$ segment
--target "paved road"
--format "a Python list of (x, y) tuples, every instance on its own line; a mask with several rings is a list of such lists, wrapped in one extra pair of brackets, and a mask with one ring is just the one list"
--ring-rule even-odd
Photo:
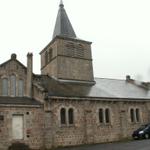
[(105, 144), (101, 144), (86, 146), (82, 146), (70, 148), (60, 148), (57, 150), (150, 150), (150, 140), (138, 140), (134, 141), (122, 142), (111, 143)]

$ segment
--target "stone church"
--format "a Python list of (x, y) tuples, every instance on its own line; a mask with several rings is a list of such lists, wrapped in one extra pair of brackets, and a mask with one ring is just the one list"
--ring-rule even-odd
[(17, 58), (17, 54), (12, 54), (10, 59), (0, 65), (0, 145), (0, 149), (5, 150), (14, 143), (23, 143), (36, 150), (41, 149), (49, 149), (53, 147), (87, 144), (100, 143), (104, 142), (117, 141), (122, 139), (131, 137), (131, 133), (142, 124), (148, 123), (150, 120), (150, 83), (146, 82), (137, 82), (128, 75), (125, 80), (120, 80), (101, 78), (94, 78), (93, 71), (91, 48), (91, 42), (79, 39), (76, 35), (65, 10), (64, 5), (61, 0), (57, 17), (52, 40), (50, 42), (40, 53), (41, 57), (41, 74), (34, 74), (32, 71), (32, 53), (27, 53), (27, 66), (23, 65)]

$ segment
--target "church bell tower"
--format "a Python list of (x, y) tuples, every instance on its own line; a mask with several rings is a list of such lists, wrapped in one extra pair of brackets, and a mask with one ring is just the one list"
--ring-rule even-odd
[(44, 74), (48, 74), (48, 75), (53, 77), (58, 80), (70, 81), (77, 82), (83, 82), (94, 83), (93, 72), (92, 58), (91, 51), (91, 42), (85, 41), (77, 38), (77, 37), (69, 19), (65, 10), (64, 7), (62, 0), (61, 0), (58, 12), (55, 26), (53, 34), (52, 41), (40, 52), (41, 58), (41, 73)]

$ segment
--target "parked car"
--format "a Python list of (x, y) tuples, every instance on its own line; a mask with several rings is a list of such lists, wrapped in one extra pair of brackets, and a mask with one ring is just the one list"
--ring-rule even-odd
[(143, 138), (148, 139), (150, 138), (150, 124), (144, 124), (146, 125), (142, 125), (141, 127), (134, 131), (132, 135), (133, 139), (145, 139)]

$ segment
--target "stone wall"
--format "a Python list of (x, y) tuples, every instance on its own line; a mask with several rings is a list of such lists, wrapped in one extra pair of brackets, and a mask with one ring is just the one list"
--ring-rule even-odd
[[(58, 61), (58, 78), (63, 79), (76, 80), (93, 81), (94, 81), (93, 78), (93, 72), (92, 65), (92, 61), (87, 60), (83, 59), (80, 59), (68, 57), (59, 56), (57, 61)], [(62, 65), (59, 65), (60, 64)]]
[[(93, 75), (92, 55), (91, 52), (91, 43), (80, 40), (75, 40), (66, 38), (62, 38), (58, 37), (53, 41), (40, 53), (41, 55), (41, 70), (42, 74), (47, 74), (51, 76), (53, 76), (60, 79), (77, 80), (93, 81), (94, 80)], [(52, 51), (52, 57), (53, 58), (49, 59), (49, 52)], [(46, 64), (46, 60), (48, 59), (47, 63)], [(45, 56), (48, 55), (47, 57)]]
[[(100, 100), (90, 100), (92, 101), (82, 99), (78, 99), (70, 100), (66, 98), (67, 99), (54, 99), (50, 101), (49, 110), (49, 115), (47, 114), (50, 118), (51, 122), (49, 130), (51, 132), (47, 132), (47, 137), (49, 137), (49, 142), (51, 142), (51, 146), (57, 147), (58, 146), (65, 146), (85, 144), (100, 143), (104, 142), (117, 141), (122, 139), (131, 137), (133, 131), (139, 127), (142, 124), (149, 122), (148, 115), (148, 109), (147, 105), (149, 105), (149, 104), (142, 102), (134, 102), (130, 101), (126, 102), (122, 100), (122, 103), (120, 100), (120, 102), (102, 99)], [(65, 125), (61, 125), (60, 118), (60, 110), (61, 108), (65, 108), (67, 113), (68, 108), (73, 108), (74, 110), (74, 124), (69, 126), (68, 121)], [(109, 108), (110, 112), (110, 123), (99, 123), (99, 108)], [(140, 112), (140, 121), (138, 122), (131, 122), (130, 111), (131, 108), (139, 108)]]
[[(19, 142), (24, 143), (30, 146), (30, 148), (36, 149), (40, 149), (44, 147), (48, 148), (62, 146), (68, 146), (86, 144), (100, 143), (104, 142), (117, 141), (122, 139), (131, 137), (132, 132), (136, 129), (142, 124), (148, 123), (150, 118), (149, 115), (149, 109), (150, 103), (141, 101), (137, 102), (129, 101), (115, 101), (103, 99), (98, 100), (76, 99), (66, 98), (58, 99), (60, 98), (55, 98), (45, 103), (44, 109), (39, 107), (34, 106), (14, 106), (6, 105), (0, 106), (0, 149), (4, 150), (8, 148), (11, 144), (15, 142)], [(23, 115), (24, 121), (24, 129), (23, 133), (24, 137), (22, 140), (13, 140), (12, 135), (12, 119), (13, 115)], [(107, 109), (107, 107), (110, 111), (110, 123), (105, 123), (107, 122), (101, 123), (99, 121), (99, 108)], [(140, 112), (140, 122), (131, 122), (130, 111), (131, 108), (139, 108)], [(66, 117), (67, 115), (66, 124), (62, 125), (60, 119), (60, 112), (61, 108), (66, 108)], [(67, 111), (72, 107), (74, 111), (74, 124), (69, 124)]]
[(24, 84), (24, 88), (23, 86), (24, 90), (23, 95), (26, 96), (27, 94), (26, 88), (27, 82), (27, 76), (26, 69), (21, 65), (20, 64), (16, 59), (14, 61), (13, 59), (9, 61), (5, 64), (0, 67), (0, 95), (2, 95), (2, 79), (8, 79), (8, 96), (12, 96), (11, 93), (11, 83), (10, 79), (11, 75), (14, 75), (16, 79), (16, 96), (18, 96), (18, 92), (19, 88), (18, 82), (20, 79), (23, 80)]
[[(18, 106), (20, 107), (14, 106), (0, 106), (0, 115), (4, 117), (2, 118), (4, 119), (0, 120), (0, 150), (5, 150), (13, 143), (17, 142), (24, 143), (30, 146), (30, 148), (36, 149), (40, 149), (44, 145), (43, 140), (43, 136), (44, 132), (43, 130), (44, 124), (43, 111), (42, 109), (37, 107), (26, 107)], [(13, 140), (12, 133), (12, 119), (13, 115), (23, 115), (23, 139), (21, 140)]]

